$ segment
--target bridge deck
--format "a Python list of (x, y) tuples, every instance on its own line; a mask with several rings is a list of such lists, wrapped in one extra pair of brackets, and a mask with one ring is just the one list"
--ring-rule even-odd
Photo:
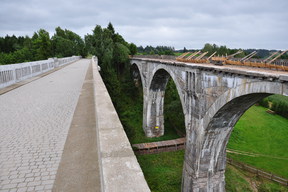
[(91, 60), (81, 60), (49, 75), (6, 93), (0, 96), (0, 185), (0, 189), (6, 191), (51, 191), (56, 177), (56, 175), (64, 148), (67, 137), (72, 119), (90, 61)]
[(244, 66), (230, 65), (225, 65), (221, 66), (213, 64), (207, 63), (193, 63), (183, 62), (171, 59), (167, 59), (149, 58), (141, 58), (139, 55), (138, 57), (134, 57), (131, 59), (139, 60), (155, 62), (158, 62), (164, 64), (177, 65), (186, 67), (199, 68), (209, 70), (213, 70), (230, 73), (233, 73), (241, 75), (247, 75), (263, 77), (280, 78), (280, 80), (288, 81), (288, 73), (285, 71), (276, 70), (272, 70), (267, 68), (261, 68)]

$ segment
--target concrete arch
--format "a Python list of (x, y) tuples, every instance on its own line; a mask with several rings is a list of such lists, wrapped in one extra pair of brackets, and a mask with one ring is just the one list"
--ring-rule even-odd
[[(255, 82), (251, 82), (245, 83), (233, 88), (229, 89), (219, 96), (207, 111), (202, 120), (198, 125), (197, 130), (191, 133), (190, 138), (196, 137), (192, 134), (198, 135), (198, 140), (194, 143), (189, 143), (190, 147), (186, 148), (189, 154), (185, 159), (183, 177), (183, 183), (187, 186), (193, 186), (194, 189), (202, 189), (206, 191), (225, 191), (225, 176), (224, 176), (226, 165), (226, 147), (235, 124), (244, 113), (249, 108), (258, 101), (272, 94), (284, 94), (282, 84), (278, 82), (263, 82), (257, 81)], [(192, 156), (196, 157), (198, 158), (193, 158)]]
[[(181, 103), (184, 115), (186, 113), (185, 100), (184, 96), (185, 94), (184, 87), (182, 87), (180, 82), (183, 77), (185, 73), (185, 71), (181, 71), (183, 72), (179, 75), (180, 74), (175, 74), (175, 71), (171, 70), (171, 68), (166, 65), (158, 65), (158, 66), (154, 68), (152, 72), (151, 77), (147, 83), (147, 84), (150, 89), (153, 84), (153, 79), (156, 75), (157, 77), (157, 71), (158, 73), (161, 69), (162, 70), (166, 71), (169, 76), (173, 81), (175, 83), (176, 87)], [(181, 78), (178, 77), (181, 76)], [(166, 90), (166, 87), (165, 88)]]
[[(164, 60), (149, 58), (135, 58), (131, 61), (136, 63), (145, 82), (143, 88), (144, 101), (143, 108), (143, 127), (147, 136), (150, 137), (161, 136), (162, 132), (164, 133), (164, 124), (163, 129), (153, 133), (153, 130), (156, 126), (157, 121), (160, 122), (160, 130), (163, 116), (163, 101), (161, 100), (164, 95), (168, 77), (172, 78), (175, 84), (179, 94), (185, 118), (186, 134), (186, 143), (185, 156), (182, 181), (182, 191), (225, 191), (225, 179), (224, 174), (225, 170), (226, 156), (225, 149), (234, 125), (245, 111), (258, 100), (271, 94), (280, 94), (288, 96), (288, 75), (271, 71), (267, 71), (238, 68), (228, 68), (211, 65), (197, 64), (191, 64), (169, 60)], [(153, 102), (159, 105), (152, 106)]]
[(164, 135), (164, 99), (166, 87), (169, 80), (171, 77), (175, 84), (177, 89), (178, 94), (180, 99), (183, 112), (185, 115), (184, 106), (184, 97), (178, 82), (176, 78), (174, 73), (165, 67), (160, 65), (156, 67), (153, 71), (147, 84), (146, 94), (146, 98), (144, 98), (144, 117), (143, 126), (146, 136), (151, 137), (156, 137)]
[(216, 115), (216, 113), (228, 103), (239, 97), (252, 94), (263, 94), (268, 94), (272, 95), (273, 94), (288, 95), (288, 93), (285, 93), (283, 89), (283, 85), (281, 83), (277, 82), (268, 82), (259, 81), (255, 82), (247, 82), (235, 87), (229, 89), (219, 96), (218, 97), (214, 103), (209, 108), (204, 116), (204, 127), (206, 127), (209, 125), (206, 123), (210, 122), (210, 119)]
[(136, 78), (140, 77), (140, 80), (142, 84), (143, 89), (145, 84), (145, 83), (143, 75), (140, 70), (140, 67), (135, 63), (133, 63), (130, 67), (130, 71), (131, 69), (133, 79), (136, 80)]

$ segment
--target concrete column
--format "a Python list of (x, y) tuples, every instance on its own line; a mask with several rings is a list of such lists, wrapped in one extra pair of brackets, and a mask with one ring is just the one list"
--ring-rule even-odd
[(185, 192), (206, 192), (213, 191), (220, 192), (225, 191), (225, 178), (226, 152), (226, 145), (231, 132), (232, 128), (226, 127), (225, 130), (219, 130), (215, 132), (213, 131), (203, 135), (203, 131), (193, 131), (190, 138), (199, 137), (194, 140), (188, 139), (188, 143), (186, 143), (186, 151), (184, 163), (182, 185), (182, 191)]
[(187, 124), (189, 126), (187, 134), (185, 158), (184, 162), (182, 182), (182, 192), (194, 192), (225, 191), (225, 174), (224, 176), (226, 165), (226, 148), (229, 138), (234, 126), (245, 111), (259, 100), (268, 96), (270, 94), (258, 93), (256, 94), (250, 94), (238, 97), (228, 102), (221, 107), (216, 114), (210, 114), (206, 111), (202, 111), (203, 107), (200, 106), (208, 101), (202, 96), (200, 100), (195, 97), (191, 97), (191, 102), (187, 102), (193, 110), (189, 110), (189, 114), (185, 116)]
[(146, 93), (144, 97), (143, 108), (143, 128), (145, 133), (147, 137), (158, 137), (163, 135), (164, 133), (164, 113), (163, 115), (164, 109), (164, 97), (165, 91), (157, 90), (150, 90)]
[(157, 71), (152, 78), (150, 85), (146, 86), (144, 86), (143, 95), (144, 93), (143, 110), (143, 128), (147, 137), (158, 137), (163, 135), (164, 133), (164, 98), (166, 86), (170, 77), (170, 76), (167, 71), (166, 71), (162, 69)]

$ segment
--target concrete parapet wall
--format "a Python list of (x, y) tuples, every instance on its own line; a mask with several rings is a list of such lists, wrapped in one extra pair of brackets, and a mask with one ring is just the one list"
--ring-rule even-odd
[(133, 58), (144, 58), (157, 59), (172, 60), (176, 60), (176, 56), (172, 55), (134, 55)]
[(3, 65), (0, 66), (0, 88), (3, 88), (13, 84), (24, 80), (41, 74), (51, 70), (58, 67), (75, 61), (80, 59), (82, 57), (78, 56), (71, 56), (73, 57), (59, 58), (61, 59), (55, 58), (51, 58), (47, 60), (36, 61), (32, 62), (21, 63), (17, 64)]
[(92, 60), (94, 84), (94, 91), (96, 114), (96, 129), (99, 151), (99, 156), (101, 184), (101, 191), (106, 192), (123, 192), (121, 191), (130, 192), (146, 192), (150, 191), (139, 164), (134, 154), (131, 146), (113, 105), (107, 90), (98, 71), (97, 58), (93, 57)]

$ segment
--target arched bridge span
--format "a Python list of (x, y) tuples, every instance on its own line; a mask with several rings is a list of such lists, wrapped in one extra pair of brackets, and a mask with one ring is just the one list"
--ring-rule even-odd
[(246, 110), (258, 101), (272, 94), (288, 95), (288, 76), (287, 72), (282, 72), (247, 68), (235, 67), (216, 66), (209, 64), (195, 64), (179, 62), (172, 60), (137, 58), (132, 58), (131, 63), (134, 68), (138, 68), (138, 74), (141, 79), (143, 87), (144, 102), (143, 111), (143, 126), (146, 136), (151, 137), (156, 137), (164, 134), (164, 117), (163, 113), (165, 88), (170, 77), (173, 79), (179, 94), (185, 118), (186, 134), (186, 147), (184, 164), (183, 168), (182, 191), (225, 191), (225, 177), (224, 175), (226, 163), (226, 146), (234, 126), (238, 120)]

